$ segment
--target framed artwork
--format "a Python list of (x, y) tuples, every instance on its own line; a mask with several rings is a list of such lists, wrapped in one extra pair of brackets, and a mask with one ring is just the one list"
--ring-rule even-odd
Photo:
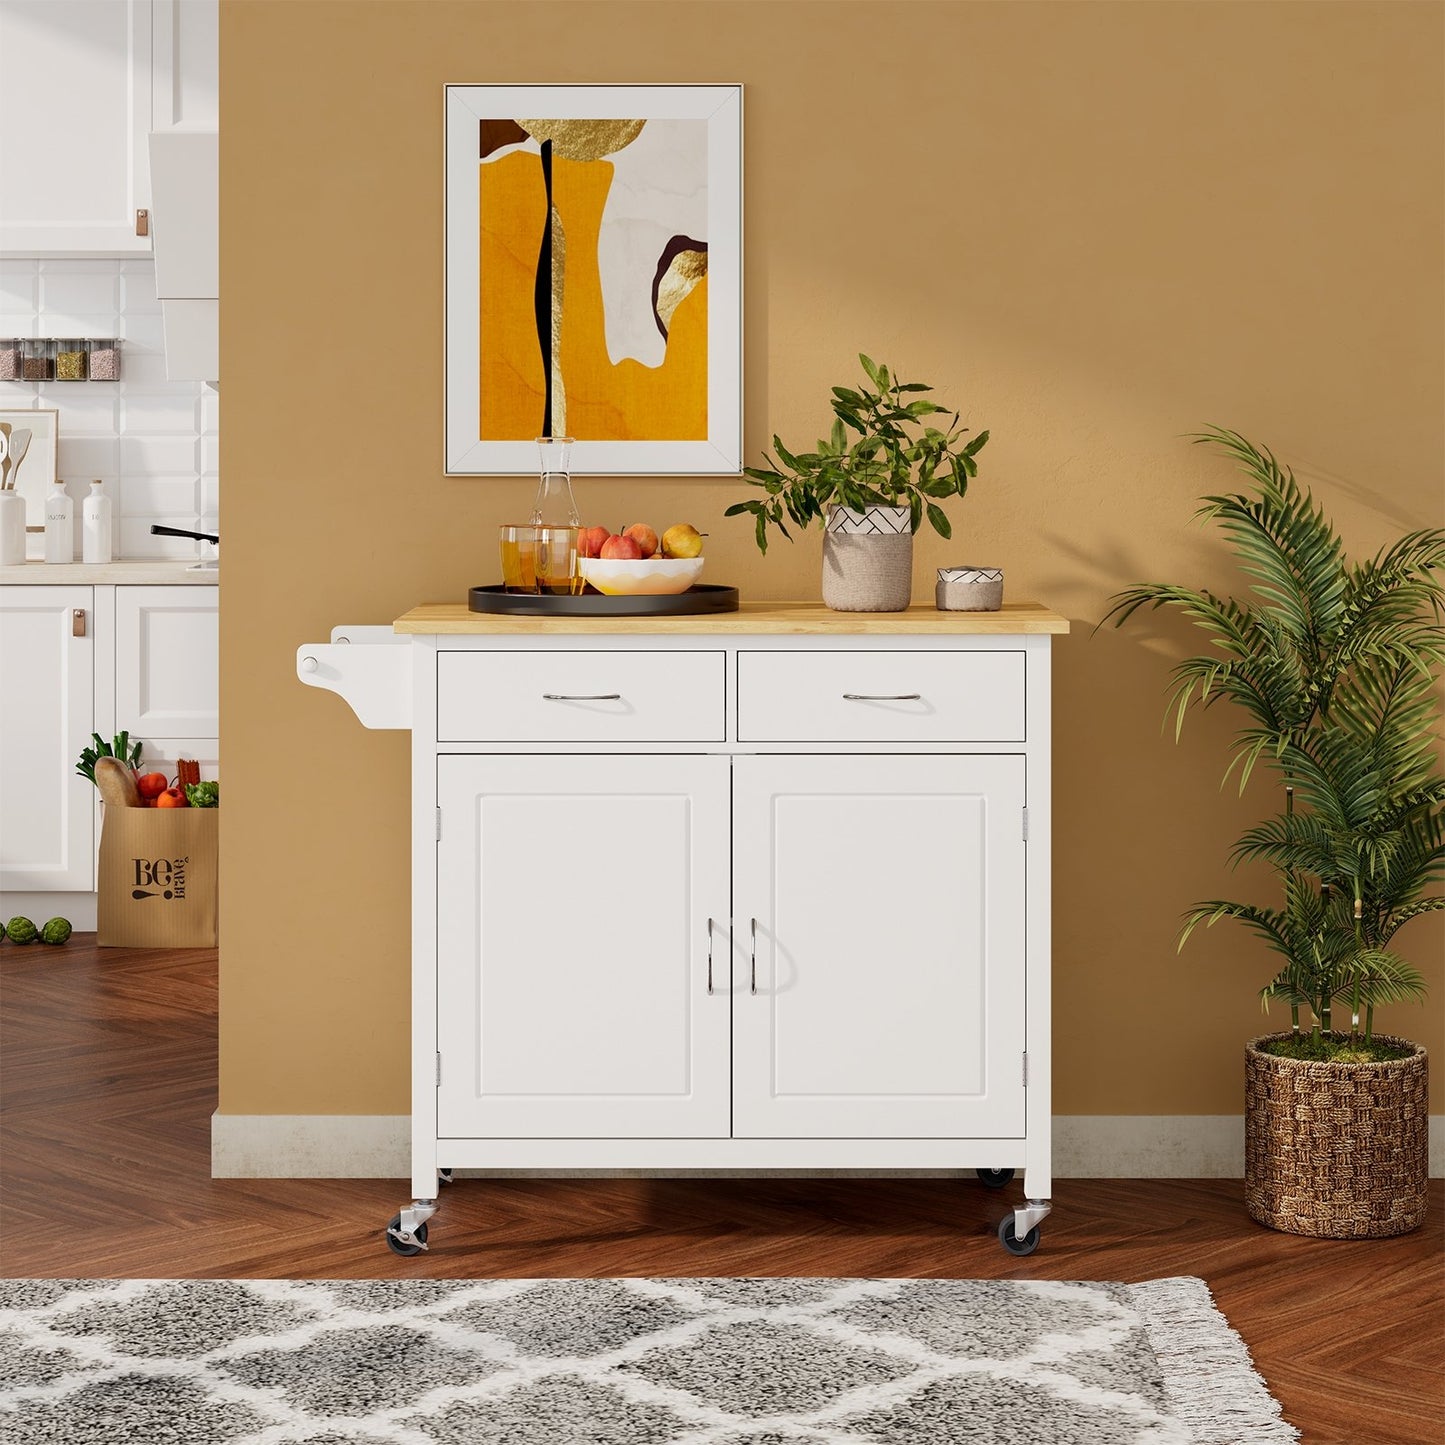
[(4, 484), (17, 490), (26, 500), (27, 531), (43, 531), (45, 496), (57, 474), (58, 409), (0, 409), (0, 422), (10, 431), (6, 458), (0, 463)]
[(466, 86), (446, 86), (446, 473), (514, 475), (538, 471), (537, 436), (573, 436), (573, 469), (582, 474), (737, 474), (741, 465), (741, 86)]

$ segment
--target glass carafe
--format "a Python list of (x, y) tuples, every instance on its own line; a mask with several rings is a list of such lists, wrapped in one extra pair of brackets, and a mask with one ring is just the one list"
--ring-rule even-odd
[(567, 437), (541, 437), (537, 439), (541, 462), (541, 473), (530, 521), (533, 526), (578, 527), (580, 519), (572, 489), (570, 474), (570, 454), (574, 439)]

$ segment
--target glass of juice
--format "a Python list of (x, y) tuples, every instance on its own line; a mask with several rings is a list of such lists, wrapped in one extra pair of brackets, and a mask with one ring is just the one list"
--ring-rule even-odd
[(583, 582), (578, 567), (580, 528), (575, 526), (543, 526), (536, 527), (535, 571), (539, 591), (556, 595), (568, 595), (582, 592)]
[(537, 528), (531, 525), (503, 525), (500, 529), (500, 550), (504, 590), (509, 593), (535, 594), (538, 590), (536, 563), (537, 539)]

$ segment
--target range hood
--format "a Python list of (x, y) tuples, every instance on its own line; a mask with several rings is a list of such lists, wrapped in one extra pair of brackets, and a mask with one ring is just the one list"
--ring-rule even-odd
[(175, 129), (150, 133), (152, 204), (151, 221), (158, 297), (161, 305), (168, 379), (219, 382), (219, 317), (218, 132)]

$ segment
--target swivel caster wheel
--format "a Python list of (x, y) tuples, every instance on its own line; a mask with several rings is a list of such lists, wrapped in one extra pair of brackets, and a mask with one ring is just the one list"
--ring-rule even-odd
[(1037, 1248), (1040, 1242), (1040, 1228), (1035, 1224), (1021, 1239), (1017, 1237), (1014, 1216), (1010, 1213), (1000, 1223), (998, 1229), (998, 1237), (1005, 1250), (1012, 1255), (1019, 1257), (1031, 1255)]
[(399, 1212), (390, 1220), (384, 1235), (387, 1246), (393, 1253), (403, 1257), (413, 1257), (423, 1252), (426, 1246), (428, 1234), (427, 1224), (423, 1222), (417, 1226), (413, 1234), (416, 1243), (410, 1243), (399, 1238), (395, 1232), (401, 1228), (401, 1216)]
[(1004, 1187), (1015, 1178), (1015, 1170), (1011, 1168), (1004, 1169), (977, 1169), (976, 1173), (979, 1180), (986, 1186), (993, 1189), (999, 1189)]
[(439, 1168), (437, 1172), (439, 1183), (443, 1186), (451, 1185), (454, 1181), (453, 1171), (450, 1169), (443, 1169)]

